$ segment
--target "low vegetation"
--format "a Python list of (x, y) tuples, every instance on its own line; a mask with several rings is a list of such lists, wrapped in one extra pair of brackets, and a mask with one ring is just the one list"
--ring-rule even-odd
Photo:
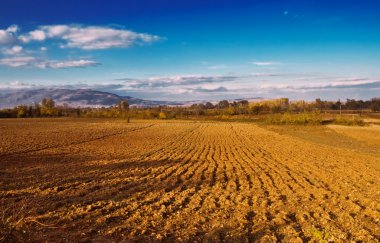
[(336, 115), (332, 114), (325, 113), (323, 114), (317, 111), (318, 112), (287, 113), (279, 114), (267, 115), (258, 120), (266, 124), (287, 125), (322, 125), (331, 124), (353, 126), (362, 126), (366, 125), (363, 119), (355, 115), (351, 116)]
[(288, 113), (280, 114), (268, 115), (263, 118), (262, 119), (263, 122), (267, 124), (276, 124), (297, 125), (319, 125), (323, 124), (326, 120), (323, 119), (323, 117), (320, 112), (304, 112), (302, 113), (296, 114)]
[(49, 117), (71, 117), (94, 118), (119, 118), (128, 120), (132, 118), (135, 119), (160, 119), (165, 120), (178, 119), (187, 120), (185, 119), (244, 121), (257, 121), (269, 124), (316, 125), (327, 124), (331, 123), (345, 125), (364, 125), (363, 116), (368, 116), (374, 114), (380, 110), (380, 99), (374, 99), (367, 101), (348, 100), (344, 103), (339, 101), (335, 102), (323, 101), (317, 98), (314, 102), (296, 101), (290, 101), (286, 98), (256, 102), (249, 102), (245, 100), (230, 102), (223, 100), (216, 104), (208, 103), (194, 104), (188, 107), (175, 106), (149, 107), (130, 107), (126, 100), (121, 100), (117, 105), (109, 107), (91, 108), (74, 108), (66, 105), (62, 106), (57, 106), (52, 98), (44, 98), (41, 103), (37, 103), (32, 106), (21, 105), (12, 109), (8, 109), (0, 110), (0, 117), (6, 118)]
[(359, 118), (355, 116), (348, 117), (342, 116), (337, 116), (333, 121), (332, 123), (338, 125), (356, 126), (365, 126), (366, 124), (364, 120)]

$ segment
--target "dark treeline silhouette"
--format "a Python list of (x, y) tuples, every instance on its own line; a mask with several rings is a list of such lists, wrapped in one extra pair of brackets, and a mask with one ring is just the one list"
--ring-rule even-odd
[(33, 105), (20, 105), (11, 109), (6, 109), (0, 110), (0, 118), (16, 118), (39, 117), (82, 117), (105, 118), (117, 118), (128, 119), (132, 118), (145, 119), (185, 119), (204, 116), (207, 117), (220, 117), (225, 116), (248, 115), (275, 114), (289, 112), (293, 113), (321, 111), (334, 113), (341, 112), (380, 112), (380, 98), (374, 98), (366, 101), (360, 100), (348, 99), (344, 102), (339, 101), (324, 101), (319, 98), (312, 102), (300, 101), (291, 101), (287, 98), (283, 98), (271, 100), (265, 100), (257, 102), (249, 102), (245, 100), (231, 102), (223, 100), (215, 104), (210, 102), (190, 105), (192, 106), (170, 106), (148, 107), (130, 107), (127, 100), (121, 100), (116, 106), (96, 108), (76, 108), (70, 107), (66, 104), (57, 106), (53, 99), (48, 97), (43, 99), (40, 103), (36, 103)]

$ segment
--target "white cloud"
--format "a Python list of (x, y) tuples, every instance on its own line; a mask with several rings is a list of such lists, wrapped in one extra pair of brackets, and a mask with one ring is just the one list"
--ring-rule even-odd
[(64, 48), (78, 48), (86, 50), (97, 50), (115, 48), (126, 48), (137, 44), (150, 43), (161, 39), (157, 36), (143, 33), (139, 33), (127, 30), (111, 28), (110, 27), (90, 26), (82, 27), (84, 26), (66, 25), (49, 25), (45, 26), (42, 26), (37, 29), (19, 37), (20, 41), (27, 43), (33, 41), (43, 41), (47, 39), (55, 39), (62, 40), (66, 43), (60, 45)]
[(16, 25), (12, 25), (8, 27), (6, 31), (12, 33), (17, 33), (19, 31), (19, 27)]
[(16, 36), (16, 35), (18, 31), (18, 26), (14, 25), (11, 25), (11, 26), (4, 30), (2, 29), (0, 29), (0, 45), (7, 45), (15, 43), (17, 39)]
[(345, 89), (368, 88), (380, 88), (380, 81), (377, 79), (370, 79), (362, 78), (357, 81), (353, 81), (349, 77), (345, 82), (343, 77), (341, 81), (335, 82), (337, 81), (329, 82), (317, 82), (305, 84), (291, 85), (283, 83), (281, 84), (262, 84), (258, 86), (258, 89), (262, 91), (273, 92), (279, 90), (284, 92), (288, 92), (292, 91), (294, 92), (317, 91), (330, 90)]
[[(78, 89), (83, 88), (109, 92), (121, 95), (128, 95), (134, 97), (157, 100), (170, 100), (174, 101), (197, 100), (219, 100), (226, 99), (258, 97), (272, 98), (287, 97), (291, 99), (300, 99), (313, 100), (318, 97), (324, 99), (333, 100), (349, 98), (362, 99), (366, 99), (378, 96), (380, 88), (380, 79), (373, 78), (366, 78), (336, 77), (334, 81), (329, 78), (323, 78), (318, 81), (297, 83), (291, 84), (283, 79), (289, 76), (290, 74), (281, 75), (272, 77), (279, 79), (266, 82), (262, 82), (262, 76), (244, 75), (229, 76), (213, 75), (215, 76), (189, 75), (182, 75), (163, 77), (153, 77), (145, 79), (135, 79), (115, 80), (111, 82), (98, 84), (76, 83), (78, 84), (63, 84), (57, 80), (52, 83), (23, 83), (18, 81), (9, 83), (2, 83), (0, 80), (0, 90), (25, 89), (57, 88)], [(291, 74), (292, 78), (297, 74)], [(297, 75), (304, 76), (304, 74), (298, 74)]]
[(32, 67), (44, 69), (45, 68), (59, 69), (66, 68), (81, 68), (85, 67), (96, 66), (100, 64), (96, 62), (91, 60), (62, 60), (64, 61), (51, 60), (39, 59), (34, 57), (28, 56), (14, 56), (16, 57), (12, 57), (4, 58), (0, 59), (0, 65), (8, 66), (11, 67), (15, 68), (28, 67)]
[(189, 86), (210, 83), (217, 83), (234, 81), (238, 78), (237, 76), (225, 75), (216, 75), (212, 76), (200, 75), (176, 75), (174, 76), (169, 76), (151, 77), (147, 79), (143, 79), (130, 81), (129, 80), (127, 84), (129, 88), (138, 89), (145, 89), (150, 88), (155, 89), (160, 88), (164, 88), (176, 86)]
[(19, 27), (16, 25), (12, 25), (5, 29), (0, 29), (0, 53), (6, 56), (0, 59), (0, 65), (17, 68), (19, 67), (38, 68), (62, 68), (85, 67), (100, 65), (98, 63), (87, 58), (81, 58), (78, 60), (66, 60), (62, 61), (56, 60), (49, 60), (45, 57), (34, 57), (32, 53), (45, 52), (48, 48), (43, 46), (33, 50), (24, 51), (23, 45), (32, 42), (37, 42), (54, 41), (62, 48), (77, 48), (85, 50), (98, 50), (114, 48), (126, 48), (135, 45), (151, 43), (160, 39), (160, 37), (153, 35), (108, 27), (96, 26), (66, 25), (51, 25), (41, 26), (29, 32), (22, 34), (19, 33)]
[(225, 87), (221, 86), (213, 88), (201, 87), (191, 88), (187, 89), (188, 92), (199, 93), (222, 93), (230, 91)]
[(252, 73), (248, 74), (244, 74), (236, 75), (238, 74), (224, 75), (199, 75), (195, 74), (189, 75), (160, 76), (143, 79), (119, 78), (114, 81), (125, 81), (121, 87), (118, 87), (122, 90), (137, 90), (147, 92), (159, 92), (168, 91), (172, 92), (180, 89), (186, 91), (190, 89), (195, 90), (200, 87), (207, 89), (215, 89), (221, 86), (228, 88), (229, 91), (239, 89), (246, 90), (255, 89), (257, 83), (261, 83), (268, 79), (282, 79), (290, 74), (272, 73)]
[(276, 62), (253, 62), (251, 63), (257, 66), (268, 66), (279, 65), (282, 63)]
[[(178, 100), (209, 99), (213, 97), (220, 99), (236, 97), (236, 98), (263, 97), (273, 98), (277, 97), (302, 98), (329, 97), (333, 99), (347, 92), (364, 92), (365, 90), (373, 92), (380, 89), (380, 83), (377, 79), (342, 77), (335, 77), (335, 81), (330, 77), (322, 75), (289, 73), (250, 73), (252, 74), (220, 75), (184, 75), (153, 77), (145, 79), (126, 79), (121, 83), (116, 84), (107, 91), (114, 92), (124, 92), (130, 95), (137, 95), (137, 97), (147, 97), (155, 99), (162, 98), (169, 100)], [(297, 82), (291, 82), (298, 77), (303, 77), (307, 79)], [(124, 80), (120, 78), (118, 81)], [(324, 92), (327, 93), (323, 97)]]
[(250, 73), (249, 76), (254, 77), (276, 77), (281, 76), (285, 76), (288, 74), (272, 73)]
[(29, 66), (34, 64), (36, 60), (34, 57), (26, 56), (15, 56), (17, 57), (12, 57), (4, 58), (0, 59), (0, 65), (2, 65), (12, 67), (22, 67)]
[(5, 83), (0, 83), (0, 90), (11, 90), (16, 89), (14, 90), (21, 89), (28, 89), (35, 88), (36, 86), (32, 84), (25, 83), (18, 81), (11, 81), (13, 82)]
[(50, 62), (48, 65), (48, 67), (53, 68), (66, 68), (83, 67), (96, 66), (100, 64), (96, 62), (91, 60), (74, 60), (72, 61), (60, 61)]
[(33, 41), (42, 41), (46, 39), (46, 35), (44, 31), (40, 30), (35, 30), (30, 32), (26, 35), (21, 35), (18, 37), (21, 42), (27, 43)]
[(46, 39), (46, 35), (44, 31), (40, 30), (35, 30), (30, 32), (29, 31), (29, 36), (25, 37), (27, 39), (23, 39), (20, 37), (22, 41), (27, 42), (32, 41), (30, 40), (40, 41), (44, 41)]
[(61, 36), (66, 33), (70, 31), (70, 27), (67, 25), (54, 25), (52, 26), (44, 26), (42, 27), (47, 33), (51, 38), (54, 37)]
[(2, 52), (3, 54), (8, 55), (14, 55), (22, 53), (23, 49), (23, 47), (22, 46), (18, 46), (16, 45), (9, 49), (3, 49)]

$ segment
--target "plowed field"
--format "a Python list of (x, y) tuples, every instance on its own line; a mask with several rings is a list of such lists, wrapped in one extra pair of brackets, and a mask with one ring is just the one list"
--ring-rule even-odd
[[(348, 130), (323, 127), (263, 127), (247, 123), (179, 122), (164, 122), (150, 121), (126, 123), (120, 121), (48, 119), (34, 120), (15, 120), (0, 120), (0, 237), (6, 241), (27, 241), (72, 242), (90, 240), (102, 242), (107, 241), (145, 242), (149, 241), (246, 242), (269, 242), (338, 241), (359, 240), (376, 242), (380, 240), (380, 147), (373, 139), (366, 143), (363, 135), (347, 136)], [(376, 126), (371, 133), (367, 127), (365, 131), (379, 137), (380, 130)], [(355, 134), (362, 134), (355, 129)]]

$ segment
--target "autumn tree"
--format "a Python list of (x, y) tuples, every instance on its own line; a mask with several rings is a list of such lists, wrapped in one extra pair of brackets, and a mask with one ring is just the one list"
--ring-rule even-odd
[(16, 107), (17, 112), (17, 116), (18, 118), (22, 118), (27, 117), (27, 106), (23, 105), (19, 105), (21, 106)]
[(239, 100), (241, 101), (237, 102), (237, 107), (236, 105), (237, 113), (240, 114), (248, 114), (249, 102), (246, 100)]
[(219, 102), (217, 106), (218, 106), (219, 109), (224, 109), (229, 107), (229, 102), (227, 100), (223, 100)]
[(323, 101), (319, 98), (318, 97), (315, 101), (315, 108), (319, 109), (323, 109), (325, 106)]
[(55, 107), (55, 101), (50, 97), (46, 97), (45, 99), (44, 97), (41, 103), (43, 107), (51, 109)]
[(165, 112), (160, 112), (158, 116), (159, 119), (167, 119), (167, 116)]
[(126, 117), (129, 124), (129, 118), (128, 114), (129, 108), (129, 104), (127, 100), (121, 100), (118, 105), (119, 113), (121, 118), (126, 119)]
[(377, 112), (379, 112), (380, 110), (380, 98), (373, 98), (370, 103), (370, 107), (372, 111)]
[(42, 116), (53, 116), (58, 114), (58, 112), (55, 108), (55, 101), (50, 97), (45, 97), (47, 98), (43, 98), (41, 102), (41, 107), (40, 111)]
[(194, 111), (195, 115), (200, 116), (198, 115), (202, 115), (204, 114), (204, 110), (206, 109), (204, 104), (200, 103), (201, 104), (194, 104), (189, 107)]
[(205, 109), (213, 109), (214, 107), (214, 106), (211, 102), (207, 102), (205, 105)]

